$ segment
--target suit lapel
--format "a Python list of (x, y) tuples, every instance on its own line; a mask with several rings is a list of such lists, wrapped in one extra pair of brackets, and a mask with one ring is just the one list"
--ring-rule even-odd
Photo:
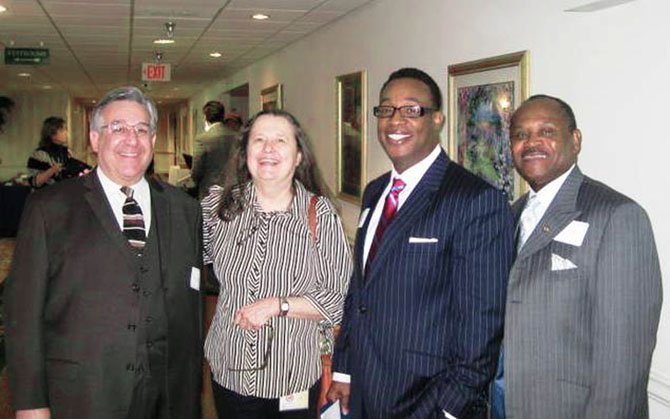
[(364, 196), (363, 207), (363, 211), (367, 210), (363, 224), (360, 228), (357, 228), (357, 232), (355, 244), (355, 255), (357, 256), (355, 259), (356, 267), (361, 274), (361, 276), (364, 276), (363, 265), (364, 247), (367, 234), (367, 230), (370, 224), (371, 219), (377, 203), (381, 197), (381, 195), (389, 181), (390, 176), (390, 172), (369, 185), (369, 189)]
[[(517, 259), (523, 259), (532, 255), (549, 244), (553, 239), (557, 235), (572, 221), (576, 219), (581, 212), (575, 208), (578, 194), (583, 180), (583, 175), (577, 166), (564, 182), (564, 183), (533, 232), (531, 234), (517, 256)], [(519, 215), (523, 207), (520, 206), (519, 213), (514, 215)]]
[(84, 176), (83, 182), (86, 189), (85, 195), (85, 199), (105, 231), (115, 244), (122, 248), (127, 249), (129, 245), (127, 240), (123, 234), (115, 217), (113, 211), (96, 174), (94, 169), (90, 174)]
[(373, 278), (375, 273), (385, 265), (383, 262), (385, 258), (392, 256), (392, 250), (398, 242), (403, 234), (414, 225), (416, 220), (421, 218), (425, 213), (426, 208), (429, 206), (443, 181), (449, 162), (449, 160), (443, 150), (438, 157), (421, 179), (416, 187), (397, 213), (391, 223), (385, 231), (381, 242), (379, 246), (372, 265), (370, 267), (369, 278)]

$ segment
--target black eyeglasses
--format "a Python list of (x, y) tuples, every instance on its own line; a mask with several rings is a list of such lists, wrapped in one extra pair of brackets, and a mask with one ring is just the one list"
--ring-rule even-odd
[(373, 107), (373, 113), (375, 117), (380, 118), (392, 118), (397, 110), (402, 118), (417, 118), (422, 117), (428, 112), (432, 112), (437, 109), (430, 107), (425, 107), (418, 105), (410, 105), (397, 107), (385, 105), (382, 105)]
[(274, 335), (274, 330), (272, 324), (266, 323), (263, 327), (267, 329), (266, 336), (267, 334), (267, 344), (262, 363), (258, 367), (246, 368), (228, 368), (228, 371), (233, 372), (238, 372), (259, 371), (264, 369), (267, 367)]

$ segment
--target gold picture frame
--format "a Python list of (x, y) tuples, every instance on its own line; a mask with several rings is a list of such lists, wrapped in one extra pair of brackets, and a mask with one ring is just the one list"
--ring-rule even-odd
[(279, 109), (283, 109), (283, 103), (282, 84), (277, 84), (262, 90), (260, 95), (261, 105), (261, 110)]
[(337, 103), (336, 108), (337, 164), (337, 197), (356, 204), (360, 204), (366, 181), (365, 177), (367, 118), (367, 75), (366, 70), (342, 75), (336, 77), (336, 91)]
[(448, 66), (448, 130), (449, 134), (448, 149), (452, 159), (504, 192), (511, 202), (528, 190), (528, 186), (515, 169), (513, 164), (509, 141), (509, 122), (514, 111), (529, 95), (529, 51), (521, 51), (512, 53)]

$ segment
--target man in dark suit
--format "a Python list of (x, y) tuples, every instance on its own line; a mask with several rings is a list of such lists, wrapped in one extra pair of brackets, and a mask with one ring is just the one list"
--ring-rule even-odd
[(558, 98), (538, 94), (525, 101), (512, 117), (510, 135), (514, 163), (522, 177), (528, 181), (532, 190), (515, 203), (513, 210), (519, 220), (518, 254), (510, 274), (504, 334), (504, 405), (507, 418), (592, 418), (623, 419), (648, 417), (647, 383), (662, 299), (660, 267), (650, 222), (644, 210), (634, 201), (603, 184), (583, 175), (576, 164), (582, 138), (571, 107)]
[(333, 364), (334, 380), (328, 395), (330, 400), (340, 400), (344, 411), (350, 410), (354, 418), (375, 418), (480, 417), (486, 413), (486, 388), (493, 375), (501, 338), (506, 285), (513, 252), (512, 215), (504, 195), (450, 160), (440, 146), (439, 131), (444, 121), (440, 91), (432, 77), (417, 69), (402, 69), (392, 73), (380, 91), (380, 106), (373, 108), (378, 121), (378, 138), (393, 164), (393, 170), (370, 183), (364, 193), (355, 246), (355, 268), (346, 302), (341, 332), (336, 342)]
[(98, 157), (98, 166), (89, 174), (65, 181), (32, 195), (25, 210), (18, 236), (14, 260), (5, 290), (7, 329), (7, 357), (11, 395), (18, 418), (199, 418), (202, 351), (200, 274), (201, 258), (201, 221), (198, 203), (177, 189), (144, 176), (153, 155), (157, 119), (156, 106), (135, 87), (126, 87), (110, 91), (93, 110), (90, 129), (91, 144)]
[(195, 138), (195, 153), (191, 175), (198, 188), (198, 193), (200, 198), (207, 196), (210, 185), (221, 183), (222, 173), (229, 158), (238, 134), (224, 125), (225, 109), (224, 105), (218, 101), (208, 101), (203, 108), (203, 113), (205, 120), (205, 131)]

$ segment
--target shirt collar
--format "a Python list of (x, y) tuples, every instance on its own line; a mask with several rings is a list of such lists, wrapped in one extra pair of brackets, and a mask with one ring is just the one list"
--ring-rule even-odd
[(550, 182), (542, 188), (537, 192), (531, 189), (529, 193), (529, 199), (532, 197), (536, 197), (541, 204), (546, 207), (552, 202), (555, 197), (569, 175), (575, 168), (576, 164), (573, 164), (568, 170), (558, 177)]
[(398, 173), (395, 168), (392, 169), (391, 176), (391, 184), (394, 178), (398, 178), (402, 179), (406, 185), (403, 193), (408, 190), (411, 191), (418, 183), (439, 155), (442, 147), (438, 144), (429, 155), (414, 165), (407, 169), (401, 174)]

